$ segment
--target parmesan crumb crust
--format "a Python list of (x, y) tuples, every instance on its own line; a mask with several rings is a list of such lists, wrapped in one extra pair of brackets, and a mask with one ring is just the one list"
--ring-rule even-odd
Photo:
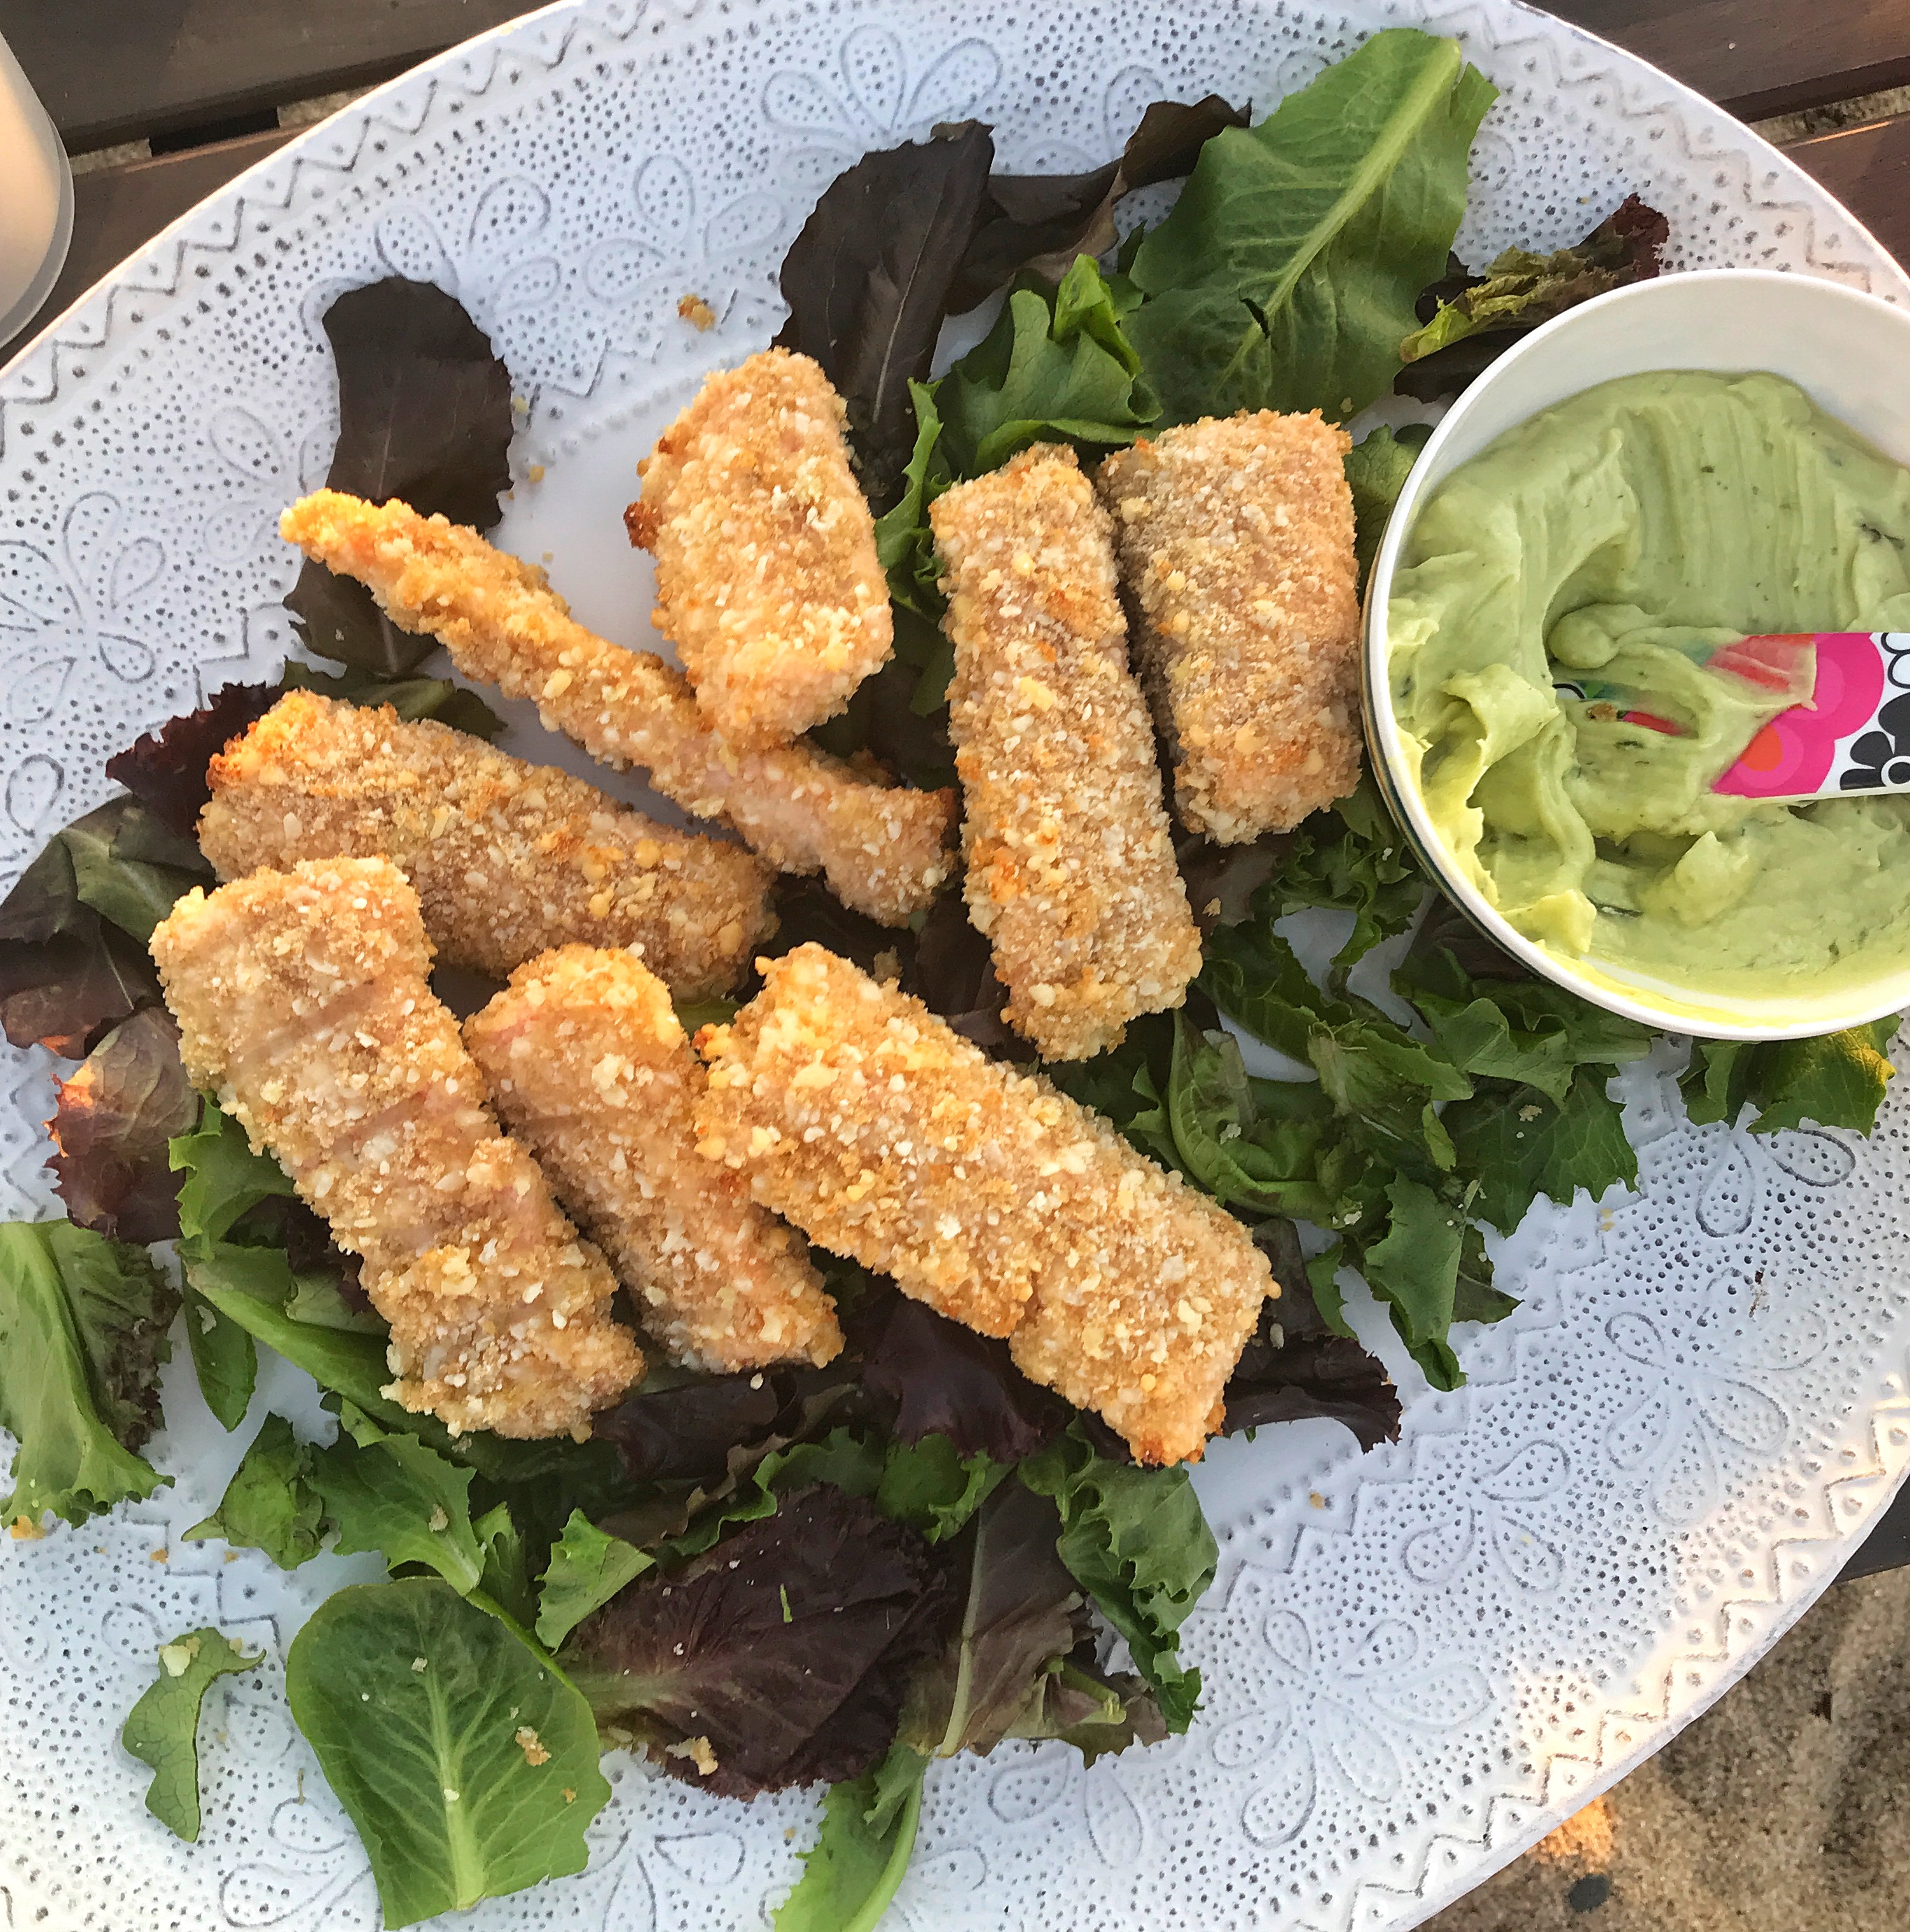
[(499, 1114), (536, 1156), (561, 1198), (608, 1255), (637, 1303), (644, 1326), (675, 1360), (724, 1373), (800, 1360), (821, 1366), (841, 1352), (843, 1337), (821, 1280), (793, 1231), (754, 1201), (742, 1176), (698, 1154), (694, 1114), (706, 1079), (661, 981), (631, 954), (574, 945), (548, 952), (514, 973), (508, 987), (464, 1024), (465, 1042), (488, 1078)]
[(190, 1075), (242, 1124), (253, 1148), (273, 1154), (343, 1249), (363, 1256), (365, 1288), (391, 1328), (391, 1397), (459, 1431), (483, 1428), (511, 1436), (588, 1436), (591, 1412), (614, 1402), (643, 1370), (633, 1338), (607, 1314), (616, 1283), (606, 1262), (559, 1210), (530, 1155), (499, 1131), (480, 1073), (427, 981), (431, 955), (415, 891), (384, 859), (339, 859), (263, 872), (212, 892), (190, 891), (152, 934), (151, 946)]
[(904, 1292), (984, 1334), (1006, 1336), (1023, 1372), (1107, 1419), (1143, 1463), (1162, 1464), (1196, 1457), (1223, 1414), (1222, 1390), (1273, 1285), (1268, 1262), (1233, 1216), (1135, 1152), (1108, 1123), (1048, 1085), (991, 1060), (917, 1001), (812, 944), (775, 961), (758, 961), (765, 988), (729, 1026), (705, 1028), (697, 1042), (711, 1068), (697, 1124), (705, 1157), (747, 1175), (756, 1196), (826, 1247), (892, 1276)]
[(367, 585), (393, 622), (442, 643), (463, 674), (536, 703), (543, 722), (610, 766), (643, 767), (657, 790), (691, 814), (725, 822), (778, 869), (802, 875), (821, 872), (838, 899), (880, 923), (899, 926), (928, 906), (952, 873), (955, 794), (875, 784), (806, 742), (749, 748), (730, 744), (713, 730), (682, 673), (656, 656), (616, 646), (577, 625), (541, 570), (497, 550), (472, 530), (420, 514), (397, 500), (378, 506), (341, 493), (322, 490), (291, 506), (280, 517), (280, 534), (316, 560)]
[(1362, 760), (1357, 598), (1353, 509), (1342, 461), (1351, 439), (1321, 417), (1261, 412), (1175, 428), (1111, 455), (1101, 465), (1098, 486), (1115, 524), (1121, 567), (1148, 693), (1174, 766), (1177, 807), (1188, 826), (1224, 844), (1291, 827), (1355, 788)]
[(199, 843), (223, 880), (331, 856), (388, 857), (411, 880), (439, 959), (502, 978), (538, 953), (562, 943), (643, 948), (645, 960), (676, 997), (693, 1000), (728, 991), (774, 924), (767, 898), (771, 868), (738, 845), (662, 826), (562, 770), (527, 764), (435, 722), (403, 722), (392, 709), (366, 710), (307, 692), (292, 692), (210, 764), (211, 800), (199, 823)]
[(1201, 962), (1200, 944), (1177, 866), (1147, 712), (1129, 670), (1108, 519), (1070, 448), (1036, 445), (993, 473), (946, 491), (930, 510), (950, 601), (945, 624), (955, 653), (950, 718), (965, 804), (966, 898), (974, 925), (990, 939), (997, 974), (1009, 991), (1006, 1019), (1049, 1060), (1085, 1058), (1118, 1044), (1132, 1017), (1179, 1005)]
[(631, 538), (656, 557), (656, 628), (674, 645), (704, 712), (723, 736), (736, 743), (786, 741), (841, 711), (856, 686), (889, 659), (893, 623), (869, 508), (851, 469), (844, 434), (846, 406), (812, 358), (772, 348), (712, 376), (640, 466), (643, 499), (625, 512)]

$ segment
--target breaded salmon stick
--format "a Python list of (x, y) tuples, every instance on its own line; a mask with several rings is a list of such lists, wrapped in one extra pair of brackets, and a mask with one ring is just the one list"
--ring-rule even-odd
[(493, 549), (475, 532), (394, 501), (380, 506), (324, 490), (291, 506), (281, 518), (281, 534), (329, 567), (367, 584), (394, 623), (442, 642), (462, 672), (537, 703), (544, 722), (612, 766), (644, 767), (656, 789), (691, 814), (724, 821), (782, 872), (823, 874), (838, 899), (880, 922), (898, 926), (928, 904), (951, 872), (955, 795), (872, 784), (807, 743), (739, 749), (715, 734), (681, 673), (655, 656), (617, 647), (577, 625), (539, 571)]
[(892, 646), (892, 620), (870, 509), (852, 471), (844, 435), (846, 408), (817, 364), (808, 357), (771, 348), (730, 370), (715, 372), (639, 467), (643, 498), (625, 512), (631, 540), (655, 555), (658, 604), (652, 621), (675, 646), (703, 712), (722, 736), (736, 744), (786, 741), (840, 712), (856, 686), (888, 660)]
[(384, 859), (336, 859), (261, 872), (211, 893), (190, 891), (154, 933), (151, 945), (190, 1074), (281, 1162), (342, 1247), (362, 1256), (364, 1286), (391, 1328), (391, 1396), (411, 1410), (433, 1413), (454, 1431), (481, 1428), (520, 1438), (588, 1433), (592, 1411), (615, 1402), (644, 1366), (631, 1336), (607, 1312), (616, 1285), (607, 1264), (556, 1208), (530, 1154), (502, 1134), (452, 1015), (433, 998), (426, 979), (431, 956), (415, 892)]
[(1174, 765), (1177, 806), (1189, 827), (1223, 844), (1287, 829), (1355, 788), (1361, 760), (1358, 604), (1352, 504), (1342, 466), (1349, 437), (1320, 417), (1261, 412), (1175, 428), (1108, 457), (1099, 470), (1099, 491), (1114, 518), (1123, 584), (1135, 621), (1136, 651), (1158, 723)]
[(892, 1275), (904, 1292), (985, 1334), (1006, 1336), (1024, 1372), (1107, 1419), (1143, 1462), (1161, 1464), (1195, 1456), (1222, 1416), (1222, 1392), (1273, 1285), (1269, 1264), (1238, 1221), (1135, 1151), (1107, 1123), (1047, 1084), (991, 1060), (918, 1002), (812, 944), (762, 966), (764, 988), (730, 1025), (704, 1029), (697, 1042), (712, 1069), (698, 1119), (705, 1155), (748, 1174), (754, 1194), (825, 1246)]
[(661, 826), (567, 773), (511, 758), (461, 731), (293, 691), (210, 764), (211, 798), (199, 823), (200, 845), (223, 880), (330, 856), (388, 857), (406, 874), (421, 902), (425, 928), (439, 959), (504, 979), (528, 958), (564, 942), (642, 948), (646, 962), (677, 997), (691, 1000), (729, 989), (774, 922), (766, 898), (771, 868), (738, 845)]
[(1082, 1059), (1117, 1045), (1132, 1017), (1178, 1005), (1201, 963), (1200, 945), (1176, 864), (1147, 712), (1129, 670), (1108, 520), (1070, 448), (1036, 445), (993, 473), (949, 490), (931, 506), (931, 521), (951, 598), (945, 623), (955, 651), (950, 721), (965, 802), (966, 898), (973, 924), (989, 938), (997, 973), (1009, 993), (1005, 1016), (1048, 1060)]
[(464, 1024), (464, 1042), (488, 1080), (495, 1105), (512, 1133), (532, 1150), (564, 1203), (603, 1248), (640, 1304), (646, 1327), (676, 1361), (725, 1373), (800, 1359), (821, 1366), (841, 1352), (843, 1336), (820, 1278), (792, 1230), (753, 1201), (744, 1178), (698, 1156), (693, 1111), (706, 1082), (703, 1064), (682, 1032), (666, 986), (631, 952), (571, 945), (547, 953), (515, 971), (508, 988)]

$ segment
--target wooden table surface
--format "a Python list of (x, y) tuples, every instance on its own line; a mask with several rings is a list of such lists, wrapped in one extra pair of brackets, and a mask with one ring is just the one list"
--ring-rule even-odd
[[(131, 141), (149, 142), (151, 156), (77, 174), (74, 234), (68, 262), (46, 304), (18, 340), (50, 319), (180, 214), (291, 136), (280, 124), (279, 110), (390, 77), (444, 47), (532, 10), (505, 0), (0, 0), (0, 29), (75, 155)], [(1555, 0), (1555, 12), (1630, 50), (1746, 119), (1801, 112), (1910, 83), (1910, 0)], [(1900, 257), (1910, 260), (1910, 114), (1799, 142), (1789, 151)], [(1845, 1569), (1846, 1578), (1910, 1563), (1910, 1490), (1907, 1490)]]

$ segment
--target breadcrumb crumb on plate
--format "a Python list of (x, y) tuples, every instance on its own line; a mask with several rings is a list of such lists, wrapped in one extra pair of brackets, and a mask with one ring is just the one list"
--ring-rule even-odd
[(712, 375), (640, 466), (643, 498), (625, 513), (631, 539), (655, 555), (658, 603), (652, 621), (675, 646), (703, 710), (722, 736), (734, 742), (786, 741), (841, 712), (856, 687), (889, 659), (893, 623), (869, 508), (851, 468), (844, 432), (846, 406), (811, 358), (773, 348)]
[(685, 1037), (665, 987), (632, 953), (573, 945), (548, 952), (517, 970), (507, 988), (465, 1024), (464, 1036), (511, 1130), (532, 1150), (561, 1198), (608, 1255), (637, 1301), (645, 1326), (676, 1360), (725, 1373), (800, 1360), (821, 1366), (839, 1353), (843, 1340), (832, 1305), (801, 1242), (790, 1228), (753, 1200), (741, 1175), (698, 1153), (694, 1112), (706, 1083), (704, 1066)]
[(1142, 1462), (1159, 1464), (1196, 1457), (1222, 1416), (1222, 1393), (1273, 1283), (1268, 1261), (1233, 1216), (1135, 1151), (1105, 1121), (1047, 1084), (990, 1060), (922, 1004), (813, 944), (760, 965), (765, 987), (732, 1022), (698, 1035), (711, 1074), (697, 1118), (705, 1154), (747, 1175), (756, 1196), (829, 1249), (892, 1275), (904, 1292), (984, 1334), (1006, 1336), (1023, 1372), (1108, 1420)]
[(190, 1075), (286, 1168), (301, 1198), (326, 1220), (339, 1246), (364, 1258), (363, 1285), (391, 1328), (391, 1397), (458, 1430), (484, 1428), (511, 1436), (587, 1436), (592, 1411), (614, 1403), (643, 1370), (634, 1340), (607, 1312), (616, 1283), (603, 1258), (559, 1211), (530, 1154), (500, 1132), (479, 1072), (427, 980), (431, 956), (415, 891), (384, 859), (339, 859), (259, 872), (208, 895), (195, 887), (154, 932), (151, 945)]
[(964, 799), (965, 894), (973, 924), (990, 939), (997, 973), (1009, 993), (1005, 1017), (1050, 1060), (1084, 1058), (1117, 1045), (1134, 1016), (1177, 1006), (1201, 963), (1199, 940), (1175, 860), (1148, 712), (1130, 672), (1108, 519), (1070, 448), (1036, 445), (991, 474), (946, 491), (929, 513), (951, 599), (944, 624), (955, 651), (949, 717)]

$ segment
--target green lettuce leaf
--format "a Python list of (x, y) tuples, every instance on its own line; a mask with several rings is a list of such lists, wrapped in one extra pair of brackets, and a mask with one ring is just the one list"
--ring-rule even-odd
[(228, 1431), (236, 1430), (244, 1420), (257, 1381), (257, 1348), (253, 1335), (189, 1285), (184, 1293), (185, 1328), (199, 1390), (211, 1412)]
[(1408, 475), (1431, 433), (1425, 425), (1409, 425), (1396, 432), (1384, 425), (1372, 430), (1348, 452), (1344, 463), (1355, 514), (1355, 554), (1360, 587), (1363, 592), (1393, 508)]
[(931, 1544), (942, 1542), (959, 1532), (1009, 1472), (1009, 1466), (980, 1453), (963, 1459), (948, 1436), (931, 1433), (914, 1444), (892, 1440), (887, 1445), (882, 1475), (874, 1498), (883, 1514), (917, 1528)]
[(1608, 1074), (1594, 1067), (1575, 1072), (1562, 1105), (1533, 1087), (1487, 1094), (1448, 1110), (1445, 1120), (1464, 1169), (1480, 1184), (1471, 1204), (1474, 1214), (1504, 1232), (1511, 1232), (1540, 1194), (1567, 1205), (1581, 1186), (1597, 1199), (1612, 1184), (1633, 1184), (1637, 1178), (1636, 1156), (1624, 1134), (1621, 1107), (1608, 1093)]
[(244, 1216), (266, 1200), (295, 1196), (291, 1178), (270, 1154), (252, 1151), (243, 1128), (209, 1096), (203, 1096), (197, 1126), (169, 1143), (172, 1169), (186, 1176), (178, 1188), (180, 1233), (187, 1240), (221, 1240)]
[(1385, 1190), (1390, 1210), (1386, 1233), (1365, 1250), (1361, 1264), (1369, 1284), (1386, 1303), (1393, 1324), (1435, 1388), (1450, 1390), (1463, 1378), (1447, 1339), (1453, 1317), (1456, 1288), (1465, 1225), (1464, 1217), (1450, 1203), (1418, 1182), (1402, 1178), (1393, 1180)]
[(804, 1871), (795, 1888), (774, 1915), (775, 1932), (873, 1932), (901, 1883), (912, 1853), (919, 1823), (927, 1758), (898, 1744), (881, 1764), (857, 1779), (832, 1786), (824, 1798), (820, 1834), (815, 1844), (802, 1854)]
[(956, 363), (935, 387), (934, 401), (942, 422), (940, 452), (958, 478), (985, 475), (1035, 442), (1066, 442), (1098, 451), (1126, 444), (1159, 416), (1160, 406), (1123, 325), (1138, 298), (1123, 279), (1111, 286), (1091, 256), (1078, 256), (1051, 298), (1033, 288), (1014, 290), (989, 336)]
[(290, 1424), (280, 1415), (268, 1414), (213, 1514), (184, 1532), (187, 1540), (221, 1539), (235, 1547), (259, 1548), (283, 1569), (293, 1570), (319, 1552), (323, 1528), (324, 1503), (309, 1480), (313, 1451), (295, 1437)]
[(539, 1641), (553, 1651), (585, 1618), (609, 1601), (622, 1587), (655, 1565), (654, 1556), (592, 1525), (580, 1511), (574, 1511), (552, 1550), (542, 1581), (535, 1630)]
[(1693, 1123), (1735, 1122), (1747, 1106), (1759, 1109), (1751, 1130), (1767, 1134), (1810, 1122), (1871, 1132), (1894, 1068), (1886, 1054), (1900, 1022), (1893, 1016), (1868, 1026), (1803, 1040), (1768, 1042), (1697, 1041), (1679, 1085)]
[(483, 1580), (486, 1554), (473, 1525), (469, 1496), (473, 1472), (455, 1466), (411, 1433), (386, 1432), (348, 1403), (343, 1408), (339, 1436), (330, 1448), (314, 1454), (308, 1478), (338, 1532), (337, 1547), (341, 1555), (376, 1551), (394, 1568), (413, 1564), (435, 1570), (461, 1595), (469, 1595)]
[(1153, 1690), (1169, 1731), (1185, 1732), (1198, 1706), (1201, 1686), (1198, 1671), (1182, 1665), (1177, 1654), (1180, 1627), (1213, 1579), (1218, 1551), (1183, 1465), (1157, 1470), (1117, 1463), (1100, 1456), (1073, 1430), (1018, 1466), (1018, 1478), (1030, 1491), (1054, 1498), (1063, 1526), (1056, 1546), (1063, 1562), (1129, 1646), (1138, 1671)]
[(157, 1370), (170, 1356), (166, 1334), (179, 1298), (143, 1249), (115, 1243), (66, 1222), (0, 1224), (0, 1422), (18, 1441), (11, 1494), (0, 1500), (0, 1519), (36, 1529), (47, 1511), (76, 1525), (127, 1498), (144, 1499), (165, 1480), (137, 1453), (157, 1420)]
[(201, 1820), (198, 1771), (197, 1731), (204, 1695), (217, 1678), (253, 1669), (261, 1660), (244, 1654), (236, 1641), (208, 1627), (184, 1634), (159, 1649), (160, 1676), (135, 1703), (121, 1730), (121, 1742), (130, 1754), (151, 1768), (154, 1774), (146, 1796), (147, 1809), (187, 1844), (197, 1841)]
[(584, 1700), (510, 1626), (433, 1576), (344, 1588), (324, 1601), (293, 1640), (286, 1660), (286, 1692), (293, 1715), (368, 1851), (387, 1928), (394, 1928), (583, 1869), (588, 1857), (584, 1829), (611, 1796), (599, 1767), (596, 1727)]
[(1127, 321), (1127, 332), (1161, 392), (1169, 422), (1249, 410), (1312, 410), (1343, 421), (1385, 392), (1401, 366), (1400, 343), (1416, 326), (1417, 297), (1443, 271), (1466, 200), (1468, 148), (1497, 89), (1465, 61), (1457, 43), (1405, 28), (1380, 32), (1250, 130), (1225, 129), (1207, 141), (1176, 206), (1140, 245), (1131, 272), (1147, 300)]

